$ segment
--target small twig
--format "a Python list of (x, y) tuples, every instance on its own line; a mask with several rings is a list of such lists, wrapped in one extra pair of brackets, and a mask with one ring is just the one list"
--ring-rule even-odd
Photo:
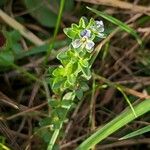
[[(10, 120), (19, 116), (23, 115), (27, 115), (27, 113), (32, 112), (35, 110), (39, 109), (47, 105), (47, 102), (45, 102), (37, 106), (30, 108), (27, 109), (23, 111), (18, 113), (6, 118), (6, 120)], [(36, 112), (38, 112), (37, 110)]]
[(117, 87), (119, 87), (124, 91), (135, 96), (140, 98), (141, 99), (146, 99), (150, 98), (150, 95), (146, 95), (142, 93), (137, 91), (123, 86), (109, 80), (103, 77), (96, 74), (93, 74), (93, 76), (94, 78), (102, 81), (113, 87), (119, 86)]

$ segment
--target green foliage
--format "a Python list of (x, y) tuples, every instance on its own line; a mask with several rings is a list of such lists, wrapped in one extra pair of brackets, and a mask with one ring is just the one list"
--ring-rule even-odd
[(56, 18), (57, 20), (55, 13), (51, 12), (47, 6), (40, 0), (24, 0), (25, 5), (30, 12), (31, 15), (40, 23), (44, 26), (49, 27), (54, 27), (56, 22)]
[(11, 65), (14, 61), (14, 57), (12, 52), (10, 51), (3, 51), (5, 52), (0, 52), (0, 67), (3, 71), (4, 68), (2, 67), (11, 67)]
[[(133, 113), (131, 109), (127, 109), (124, 111), (118, 116), (114, 119), (108, 123), (103, 127), (98, 130), (89, 137), (82, 143), (77, 148), (76, 150), (88, 150), (93, 147), (93, 146), (97, 144), (119, 129), (135, 119), (137, 119), (136, 118)], [(146, 99), (134, 107), (135, 112), (137, 116), (138, 117), (150, 111), (150, 99)]]
[(3, 32), (3, 33), (6, 39), (6, 41), (5, 45), (1, 48), (0, 55), (0, 69), (2, 70), (10, 68), (14, 62), (15, 58), (16, 55), (20, 53), (22, 49), (20, 44), (17, 42), (19, 41), (21, 37), (19, 33), (20, 32), (18, 32), (14, 30), (15, 31), (5, 32), (7, 31)]
[[(47, 3), (43, 1), (39, 0), (23, 0), (26, 7), (30, 13), (38, 22), (44, 26), (49, 27), (54, 27), (56, 24), (57, 18), (57, 14), (58, 10), (57, 9), (60, 4), (60, 1), (59, 0), (55, 1), (57, 0), (51, 0), (47, 1)], [(66, 0), (65, 5), (65, 9), (63, 10), (68, 11), (69, 11), (73, 8), (74, 4), (74, 2), (69, 0)]]

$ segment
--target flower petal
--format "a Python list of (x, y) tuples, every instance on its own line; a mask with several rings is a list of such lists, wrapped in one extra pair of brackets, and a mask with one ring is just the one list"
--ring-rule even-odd
[(95, 21), (96, 27), (97, 28), (99, 32), (104, 32), (104, 26), (103, 21)]
[(95, 43), (93, 41), (89, 40), (88, 40), (85, 47), (87, 50), (90, 50), (94, 47)]
[(79, 48), (80, 47), (82, 43), (81, 43), (80, 39), (77, 39), (75, 40), (71, 43), (74, 49), (75, 48)]
[(91, 31), (87, 29), (85, 29), (81, 31), (80, 34), (81, 37), (85, 37), (90, 38), (91, 34)]

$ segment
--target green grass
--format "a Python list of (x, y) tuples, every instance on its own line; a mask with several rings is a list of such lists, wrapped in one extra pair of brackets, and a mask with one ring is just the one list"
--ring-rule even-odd
[(141, 128), (137, 130), (126, 135), (119, 139), (119, 140), (123, 140), (135, 137), (141, 135), (145, 133), (150, 132), (150, 125), (147, 126), (142, 128)]
[[(110, 135), (114, 133), (121, 128), (125, 126), (132, 121), (136, 119), (136, 118), (131, 109), (129, 109), (129, 108), (125, 110), (119, 115), (114, 119), (93, 134), (84, 141), (75, 149), (78, 150), (87, 150), (91, 148), (100, 142), (105, 139)], [(144, 114), (150, 111), (150, 99), (145, 99), (147, 100), (144, 100), (140, 103), (138, 105), (134, 106), (134, 110), (137, 116), (138, 117), (139, 117)]]

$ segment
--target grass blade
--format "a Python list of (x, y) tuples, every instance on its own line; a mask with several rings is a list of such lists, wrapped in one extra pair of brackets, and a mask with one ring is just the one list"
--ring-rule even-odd
[(130, 138), (143, 134), (147, 132), (150, 132), (150, 125), (147, 126), (142, 128), (136, 131), (130, 133), (126, 135), (119, 139), (120, 140), (122, 140)]
[[(80, 143), (82, 144), (78, 146), (76, 150), (87, 150), (91, 148), (95, 145), (103, 140), (113, 133), (118, 130), (122, 127), (124, 126), (135, 119), (136, 118), (133, 113), (131, 109), (129, 108), (124, 111), (117, 117), (111, 121), (103, 127), (97, 131), (88, 138), (82, 143)], [(150, 99), (147, 99), (143, 101), (134, 107), (134, 110), (137, 116), (138, 117), (148, 112), (149, 110), (150, 112)]]
[(89, 7), (86, 8), (93, 12), (99, 16), (100, 16), (105, 19), (120, 27), (123, 31), (124, 30), (135, 37), (137, 41), (141, 46), (142, 42), (136, 31), (130, 27), (126, 24), (115, 18), (105, 13)]
[(52, 49), (53, 49), (55, 41), (59, 28), (60, 22), (61, 22), (61, 18), (62, 16), (65, 3), (65, 0), (61, 0), (60, 2), (60, 6), (57, 19), (56, 26), (54, 32), (53, 39), (52, 40), (52, 44), (50, 44), (48, 49), (47, 54), (45, 58), (45, 65), (48, 61), (48, 58), (50, 54)]
[(119, 87), (116, 88), (122, 93), (122, 94), (130, 107), (132, 111), (135, 116), (136, 118), (137, 116), (133, 107), (129, 99), (122, 89)]

